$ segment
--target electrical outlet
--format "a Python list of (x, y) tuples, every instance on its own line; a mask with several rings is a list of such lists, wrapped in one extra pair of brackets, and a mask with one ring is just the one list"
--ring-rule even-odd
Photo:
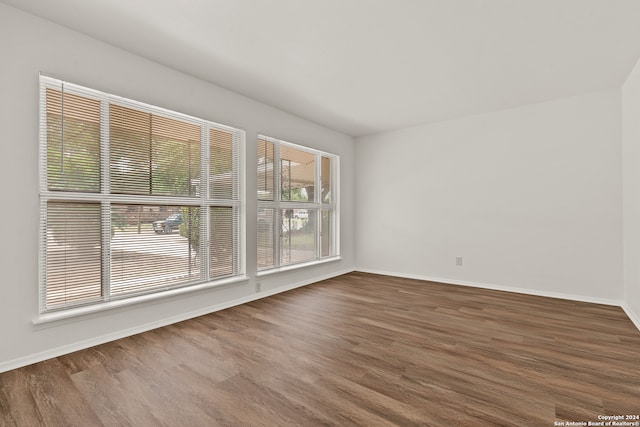
[(258, 293), (262, 291), (262, 286), (261, 282), (256, 282), (255, 286), (255, 290), (257, 294)]
[(463, 264), (463, 257), (456, 257), (456, 265), (458, 266), (462, 266)]

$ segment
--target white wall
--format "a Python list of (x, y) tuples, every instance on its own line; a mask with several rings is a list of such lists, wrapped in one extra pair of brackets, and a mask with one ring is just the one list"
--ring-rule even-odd
[(640, 62), (637, 63), (622, 88), (623, 122), (623, 186), (624, 202), (623, 206), (624, 242), (624, 275), (625, 309), (640, 329)]
[[(621, 303), (623, 298), (622, 261), (621, 100), (619, 91), (611, 91), (527, 106), (498, 112), (432, 124), (356, 139), (357, 178), (356, 191), (357, 220), (356, 231), (357, 265), (360, 270), (381, 272), (542, 294)], [(463, 266), (456, 266), (455, 258), (463, 256)]]
[[(256, 137), (258, 132), (341, 155), (342, 249), (343, 260), (301, 270), (260, 277), (264, 294), (285, 287), (305, 283), (354, 269), (354, 175), (354, 142), (351, 138), (168, 68), (51, 23), (0, 4), (0, 51), (2, 55), (0, 70), (0, 180), (3, 184), (2, 197), (2, 236), (0, 246), (0, 371), (196, 314), (213, 310), (221, 306), (255, 297), (256, 234), (255, 219), (256, 170)], [(248, 282), (65, 321), (38, 326), (31, 324), (38, 314), (38, 89), (39, 71), (68, 81), (244, 129), (247, 133), (247, 272), (250, 277)]]

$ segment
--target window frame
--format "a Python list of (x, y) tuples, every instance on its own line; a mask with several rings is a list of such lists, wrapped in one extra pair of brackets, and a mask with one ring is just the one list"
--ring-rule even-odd
[[(340, 165), (340, 156), (320, 150), (268, 136), (260, 133), (257, 139), (259, 145), (262, 140), (273, 144), (273, 182), (270, 183), (273, 189), (273, 200), (261, 200), (259, 194), (259, 189), (256, 193), (258, 218), (262, 209), (273, 209), (273, 226), (271, 230), (272, 242), (272, 255), (273, 263), (268, 266), (260, 266), (259, 253), (257, 255), (257, 272), (258, 276), (315, 265), (341, 259), (340, 250), (340, 179), (339, 175)], [(283, 210), (290, 209), (306, 209), (309, 215), (315, 213), (315, 258), (291, 263), (283, 263), (281, 257), (282, 228)], [(298, 201), (282, 200), (281, 165), (281, 146), (287, 147), (314, 155), (314, 201)], [(322, 157), (330, 158), (330, 186), (331, 200), (327, 203), (322, 201)], [(322, 229), (322, 217), (323, 211), (330, 211), (329, 230), (329, 255), (322, 256), (322, 236), (326, 231)], [(259, 247), (260, 235), (260, 227), (257, 221), (257, 239)], [(261, 180), (259, 172), (256, 182)], [(260, 167), (260, 158), (258, 158), (258, 167)]]
[[(40, 320), (49, 318), (53, 319), (96, 311), (185, 292), (247, 280), (246, 271), (246, 197), (245, 168), (246, 132), (243, 130), (82, 86), (41, 74), (39, 80), (39, 208), (39, 255), (38, 259), (39, 279), (39, 306)], [(124, 205), (161, 206), (180, 206), (201, 208), (200, 247), (204, 249), (201, 255), (201, 277), (196, 281), (189, 281), (171, 286), (153, 288), (145, 292), (137, 292), (121, 296), (111, 295), (111, 207), (120, 204)], [(129, 108), (186, 123), (197, 125), (200, 129), (200, 157), (199, 194), (189, 195), (128, 194), (112, 193), (110, 186), (110, 121), (109, 104)], [(101, 213), (100, 238), (102, 279), (100, 300), (68, 304), (52, 307), (47, 307), (47, 206), (49, 202), (74, 202), (99, 204)], [(68, 191), (48, 188), (47, 149), (48, 141), (46, 89), (68, 92), (100, 102), (99, 192)], [(231, 274), (212, 278), (210, 268), (210, 209), (217, 207), (232, 208), (232, 235)], [(230, 198), (217, 198), (210, 184), (210, 150), (214, 143), (209, 138), (212, 129), (230, 133), (232, 151), (231, 194)]]

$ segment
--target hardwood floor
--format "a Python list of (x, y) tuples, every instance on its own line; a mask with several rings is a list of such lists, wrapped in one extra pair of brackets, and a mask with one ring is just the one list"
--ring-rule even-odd
[(0, 374), (0, 426), (158, 426), (264, 425), (269, 426), (362, 425), (493, 426), (553, 426), (555, 421), (598, 421), (598, 415), (640, 415), (640, 333), (620, 308), (368, 274), (356, 272), (278, 295), (22, 368)]

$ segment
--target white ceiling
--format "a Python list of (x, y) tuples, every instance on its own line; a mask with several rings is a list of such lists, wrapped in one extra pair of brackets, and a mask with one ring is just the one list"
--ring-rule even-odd
[(337, 130), (356, 136), (586, 93), (620, 87), (640, 55), (640, 0), (0, 0), (137, 54)]

